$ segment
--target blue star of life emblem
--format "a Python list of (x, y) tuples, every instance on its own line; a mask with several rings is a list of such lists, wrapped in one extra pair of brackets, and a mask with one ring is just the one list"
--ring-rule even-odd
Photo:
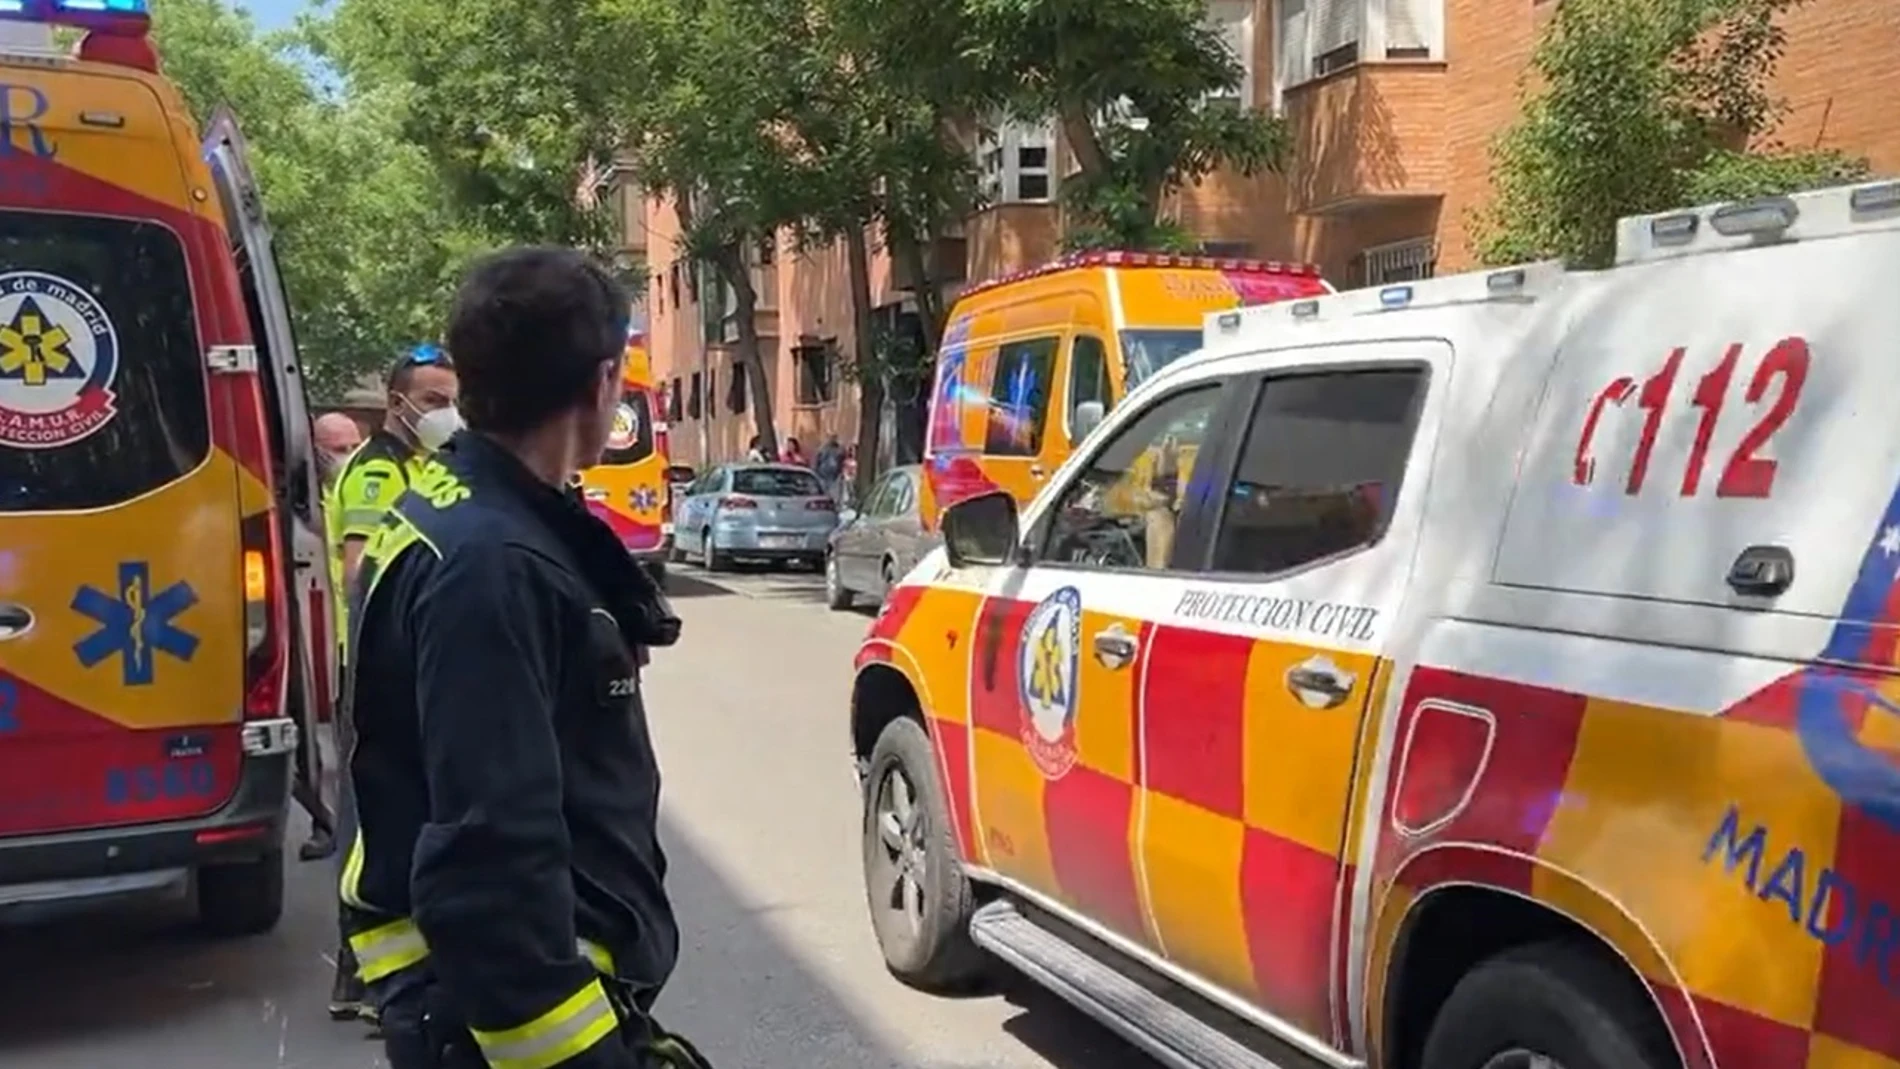
[(200, 640), (174, 623), (177, 617), (198, 602), (198, 596), (186, 582), (175, 582), (153, 594), (147, 561), (120, 562), (116, 597), (87, 584), (74, 593), (71, 609), (99, 623), (99, 628), (72, 646), (82, 666), (90, 668), (115, 655), (120, 656), (123, 682), (128, 686), (145, 686), (154, 681), (159, 652), (188, 663), (194, 656)]
[(657, 492), (651, 488), (642, 486), (634, 490), (632, 494), (632, 503), (635, 508), (644, 511), (657, 507), (659, 499)]

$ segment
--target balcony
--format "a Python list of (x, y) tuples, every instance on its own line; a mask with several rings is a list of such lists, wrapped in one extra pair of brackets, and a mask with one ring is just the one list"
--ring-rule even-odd
[(1059, 220), (1056, 205), (1040, 203), (1005, 203), (983, 209), (966, 219), (967, 271), (965, 277), (973, 283), (993, 279), (1006, 274), (1047, 263), (1056, 256), (1059, 248)]
[[(963, 237), (943, 237), (932, 242), (924, 249), (924, 267), (930, 281), (941, 287), (962, 282), (969, 265), (969, 244)], [(891, 289), (902, 291), (916, 291), (924, 281), (914, 277), (911, 258), (893, 251), (891, 266)]]
[(1388, 61), (1347, 67), (1284, 90), (1285, 115), (1295, 140), (1295, 161), (1288, 177), (1295, 212), (1319, 215), (1346, 215), (1368, 209), (1399, 206), (1443, 197), (1451, 168), (1444, 135), (1446, 105), (1445, 63), (1436, 61)]

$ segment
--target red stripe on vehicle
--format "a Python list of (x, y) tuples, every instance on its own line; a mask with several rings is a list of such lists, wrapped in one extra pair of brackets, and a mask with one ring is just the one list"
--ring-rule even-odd
[(970, 679), (972, 725), (1016, 737), (1020, 733), (1023, 717), (1017, 667), (1023, 630), (1033, 606), (1027, 602), (1006, 598), (986, 598), (980, 606), (972, 639)]
[(1141, 700), (1148, 787), (1221, 815), (1242, 819), (1244, 795), (1244, 728), (1247, 671), (1253, 640), (1247, 637), (1162, 625), (1157, 627), (1149, 646), (1148, 686)]
[(1243, 917), (1254, 977), (1263, 1003), (1314, 1035), (1328, 1035), (1331, 1025), (1329, 979), (1332, 959), (1335, 894), (1342, 872), (1336, 859), (1301, 844), (1250, 826), (1245, 829), (1240, 876)]
[(1130, 846), (1135, 796), (1134, 785), (1078, 764), (1062, 777), (1049, 783), (1044, 790), (1043, 805), (1045, 829), (1055, 876), (1065, 899), (1090, 917), (1133, 939), (1146, 942), (1145, 925)]
[(977, 861), (971, 804), (971, 784), (969, 772), (969, 743), (966, 725), (932, 717), (928, 721), (934, 746), (939, 758), (939, 767), (961, 857), (967, 861)]
[(1857, 808), (1844, 805), (1831, 866), (1825, 857), (1810, 857), (1811, 866), (1801, 881), (1799, 909), (1791, 905), (1787, 923), (1800, 927), (1825, 945), (1814, 1024), (1815, 1030), (1854, 1045), (1900, 1060), (1900, 1030), (1895, 1023), (1895, 999), (1900, 993), (1900, 836)]

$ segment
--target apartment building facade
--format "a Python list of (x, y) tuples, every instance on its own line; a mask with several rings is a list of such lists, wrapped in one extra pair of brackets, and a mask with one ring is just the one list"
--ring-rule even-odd
[[(1284, 175), (1217, 174), (1175, 196), (1166, 209), (1215, 255), (1308, 261), (1341, 288), (1423, 277), (1473, 266), (1471, 222), (1489, 198), (1490, 145), (1517, 115), (1524, 73), (1539, 33), (1562, 0), (1208, 0), (1208, 11), (1247, 71), (1241, 91), (1248, 105), (1282, 114), (1295, 133), (1294, 157)], [(630, 248), (644, 256), (651, 270), (646, 306), (655, 371), (675, 398), (671, 445), (677, 461), (698, 466), (742, 456), (753, 430), (752, 397), (739, 386), (729, 295), (678, 255), (678, 224), (669, 205), (629, 189), (618, 192)], [(1879, 174), (1900, 174), (1900, 120), (1887, 105), (1900, 77), (1900, 0), (1809, 0), (1784, 17), (1789, 46), (1777, 72), (1777, 90), (1790, 108), (1777, 137), (1787, 145), (1837, 148), (1868, 157)], [(852, 351), (852, 321), (842, 248), (799, 250), (772, 240), (752, 254), (752, 275), (761, 300), (756, 314), (778, 434), (796, 436), (809, 454), (828, 433), (850, 443), (858, 431), (855, 389), (840, 373), (839, 354)], [(991, 201), (931, 254), (965, 284), (1045, 262), (1059, 252), (1058, 192), (1066, 155), (1052, 127), (1004, 126), (973, 146)], [(916, 312), (911, 280), (874, 249), (871, 282), (879, 318), (891, 329), (905, 330)]]

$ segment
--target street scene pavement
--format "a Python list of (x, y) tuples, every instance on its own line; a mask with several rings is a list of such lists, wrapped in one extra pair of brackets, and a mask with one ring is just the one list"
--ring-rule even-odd
[[(1154, 1064), (1066, 1005), (1007, 973), (985, 994), (948, 1000), (901, 987), (884, 969), (865, 913), (857, 839), (858, 812), (845, 732), (851, 656), (869, 621), (869, 612), (829, 613), (817, 574), (759, 571), (707, 577), (688, 567), (675, 572), (670, 586), (686, 628), (680, 646), (657, 653), (646, 682), (647, 703), (665, 774), (664, 826), (672, 868), (669, 885), (683, 928), (682, 965), (657, 1010), (665, 1024), (692, 1037), (720, 1069), (794, 1067), (821, 1069), (1146, 1069)], [(331, 866), (293, 863), (287, 914), (277, 932), (249, 941), (216, 944), (193, 932), (186, 902), (147, 899), (59, 918), (15, 914), (0, 924), (0, 1069), (367, 1069), (383, 1065), (378, 1047), (357, 1024), (333, 1024), (325, 1017), (334, 929)]]

